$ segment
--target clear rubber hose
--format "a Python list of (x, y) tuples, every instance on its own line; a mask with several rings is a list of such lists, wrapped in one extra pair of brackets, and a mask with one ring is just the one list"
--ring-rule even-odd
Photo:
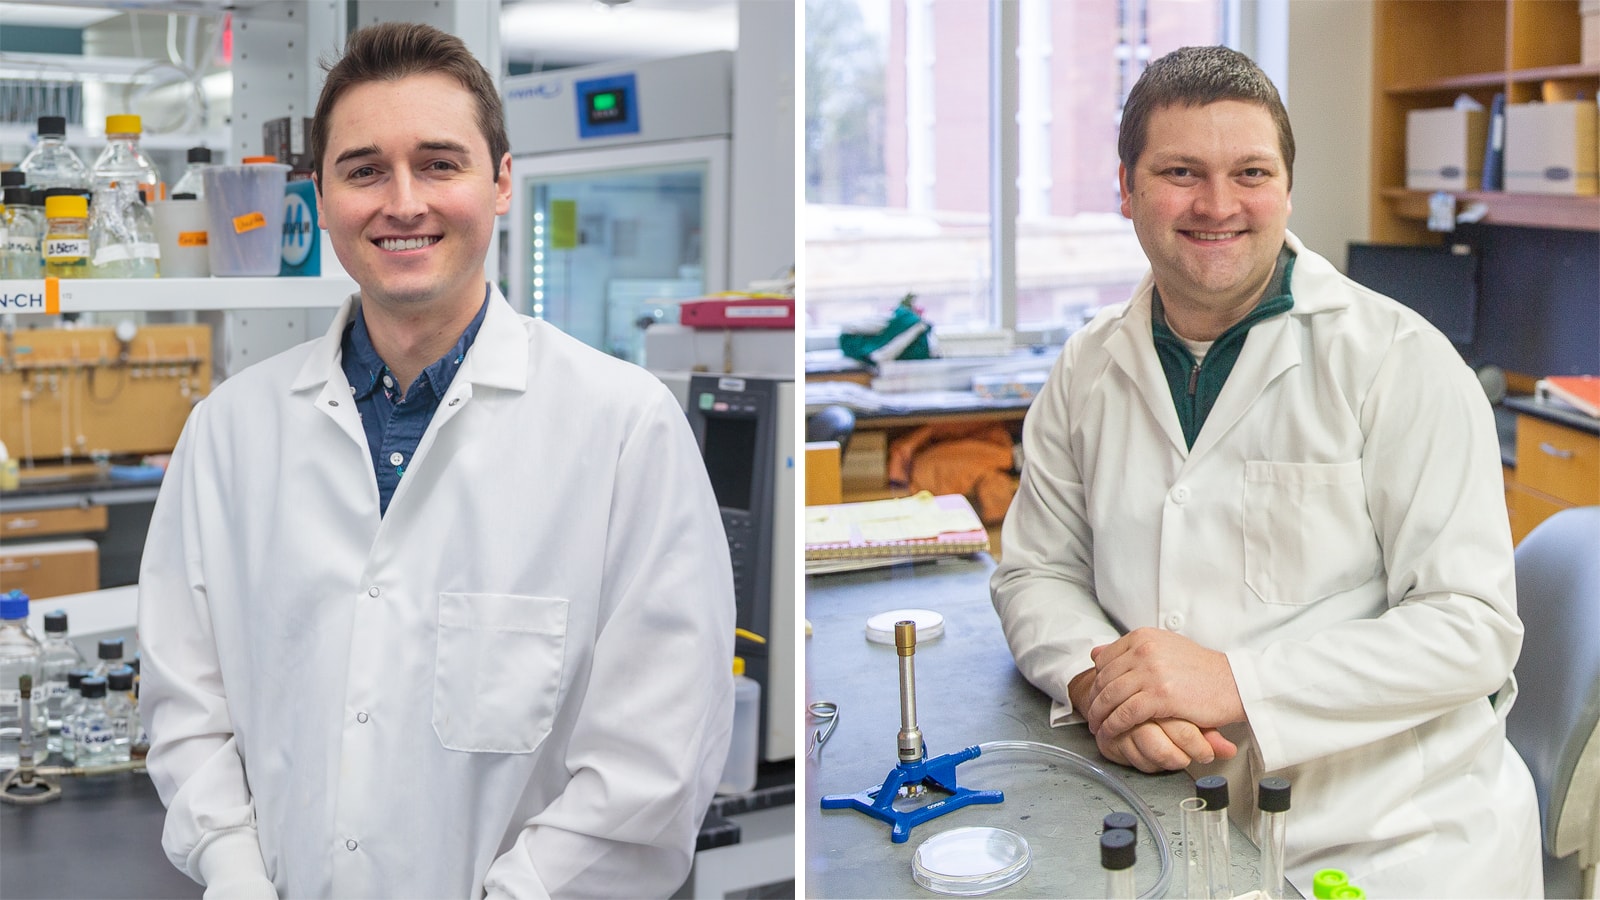
[(1151, 836), (1157, 850), (1159, 862), (1159, 874), (1154, 886), (1138, 896), (1142, 898), (1164, 897), (1171, 881), (1173, 865), (1171, 847), (1165, 831), (1154, 810), (1116, 775), (1085, 756), (1057, 746), (1033, 741), (1007, 740), (982, 743), (978, 745), (984, 755), (1007, 752), (1040, 754), (1065, 764), (1078, 773), (1099, 781), (1128, 804), (1142, 821), (1145, 832)]

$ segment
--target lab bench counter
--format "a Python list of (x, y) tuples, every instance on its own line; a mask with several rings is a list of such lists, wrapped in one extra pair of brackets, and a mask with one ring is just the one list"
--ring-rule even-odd
[[(1040, 754), (990, 752), (955, 767), (961, 787), (1005, 792), (1000, 804), (967, 806), (914, 827), (905, 843), (892, 843), (889, 825), (851, 809), (821, 810), (822, 795), (857, 793), (881, 783), (896, 765), (900, 720), (898, 664), (895, 647), (865, 640), (867, 618), (890, 610), (926, 608), (944, 616), (943, 636), (919, 644), (913, 657), (917, 716), (930, 759), (994, 740), (1035, 741), (1074, 751), (1116, 774), (1153, 809), (1175, 852), (1181, 835), (1180, 801), (1193, 795), (1193, 782), (1185, 772), (1149, 775), (1104, 761), (1084, 726), (1049, 727), (1049, 699), (1018, 674), (989, 599), (988, 581), (994, 562), (981, 556), (806, 578), (806, 613), (813, 630), (806, 646), (807, 702), (826, 701), (838, 704), (836, 727), (817, 757), (808, 755), (804, 817), (807, 896), (823, 898), (937, 896), (913, 881), (912, 860), (918, 845), (934, 834), (965, 826), (994, 826), (1018, 833), (1030, 844), (1032, 871), (992, 897), (1101, 897), (1105, 886), (1097, 845), (1104, 815), (1132, 808), (1096, 780)], [(1259, 887), (1259, 852), (1242, 831), (1231, 829), (1232, 887), (1238, 895)], [(1155, 845), (1140, 823), (1135, 890), (1142, 895), (1155, 884), (1159, 871)], [(1184, 872), (1176, 870), (1164, 896), (1185, 896)], [(808, 718), (802, 743), (808, 744), (820, 726)]]
[(38, 806), (0, 805), (0, 897), (33, 898), (199, 898), (205, 890), (171, 865), (160, 846), (165, 811), (147, 774), (140, 772), (62, 779), (62, 799)]

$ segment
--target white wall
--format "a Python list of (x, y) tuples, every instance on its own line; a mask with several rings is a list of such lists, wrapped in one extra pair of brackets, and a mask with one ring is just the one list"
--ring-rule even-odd
[(796, 4), (791, 0), (747, 0), (738, 5), (739, 35), (734, 67), (733, 143), (729, 273), (729, 288), (744, 289), (752, 280), (767, 279), (795, 263), (796, 180), (795, 31)]
[(1373, 5), (1369, 0), (1293, 0), (1289, 5), (1288, 95), (1286, 103), (1294, 129), (1296, 153), (1290, 227), (1309, 247), (1343, 269), (1346, 242), (1368, 239), (1371, 130)]

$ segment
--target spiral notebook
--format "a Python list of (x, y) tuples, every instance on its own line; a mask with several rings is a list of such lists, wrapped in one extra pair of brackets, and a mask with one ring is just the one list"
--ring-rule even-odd
[(925, 491), (913, 496), (887, 500), (805, 507), (805, 561), (962, 555), (989, 551), (988, 533), (967, 498), (958, 494), (935, 496)]

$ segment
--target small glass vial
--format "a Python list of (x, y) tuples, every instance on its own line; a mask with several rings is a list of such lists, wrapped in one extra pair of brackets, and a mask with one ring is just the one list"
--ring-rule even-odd
[(123, 638), (111, 638), (100, 640), (97, 647), (97, 654), (99, 661), (94, 670), (96, 677), (106, 678), (111, 671), (123, 667), (124, 651), (125, 644)]
[(125, 666), (111, 671), (106, 679), (108, 687), (105, 706), (109, 722), (113, 735), (114, 761), (123, 762), (130, 759), (132, 744), (138, 728), (138, 715), (134, 705), (133, 692), (135, 674), (131, 667)]
[(1281, 900), (1284, 896), (1284, 864), (1286, 840), (1286, 816), (1290, 806), (1290, 784), (1286, 779), (1274, 776), (1261, 779), (1258, 785), (1258, 806), (1261, 812), (1259, 843), (1261, 853), (1262, 893), (1272, 900)]
[(60, 278), (90, 278), (89, 262), (90, 254), (87, 200), (80, 195), (65, 194), (46, 197), (45, 203), (47, 223), (43, 244), (44, 275)]
[(1101, 832), (1100, 841), (1101, 862), (1105, 875), (1105, 892), (1103, 896), (1109, 900), (1133, 900), (1135, 895), (1133, 868), (1136, 860), (1136, 838), (1133, 832), (1118, 827)]
[(74, 724), (73, 734), (77, 750), (75, 764), (84, 767), (106, 765), (116, 762), (115, 734), (106, 706), (108, 684), (105, 678), (91, 677), (83, 680), (81, 687), (84, 705)]
[(71, 763), (76, 761), (77, 751), (74, 733), (76, 719), (82, 714), (84, 703), (82, 692), (82, 681), (93, 676), (92, 669), (76, 669), (67, 673), (68, 690), (61, 709), (60, 747), (58, 751), (66, 762)]
[(66, 612), (57, 610), (44, 615), (44, 639), (42, 643), (40, 688), (37, 692), (40, 713), (35, 716), (43, 720), (44, 728), (39, 732), (48, 734), (46, 746), (50, 752), (61, 752), (62, 707), (67, 703), (70, 689), (68, 674), (73, 670), (82, 668), (86, 661), (75, 645), (67, 638), (68, 618)]
[(1201, 815), (1207, 858), (1202, 862), (1207, 874), (1208, 892), (1211, 898), (1232, 898), (1234, 894), (1231, 888), (1231, 856), (1229, 840), (1228, 808), (1229, 800), (1227, 779), (1219, 775), (1209, 775), (1195, 780), (1196, 796), (1205, 801), (1206, 807)]

